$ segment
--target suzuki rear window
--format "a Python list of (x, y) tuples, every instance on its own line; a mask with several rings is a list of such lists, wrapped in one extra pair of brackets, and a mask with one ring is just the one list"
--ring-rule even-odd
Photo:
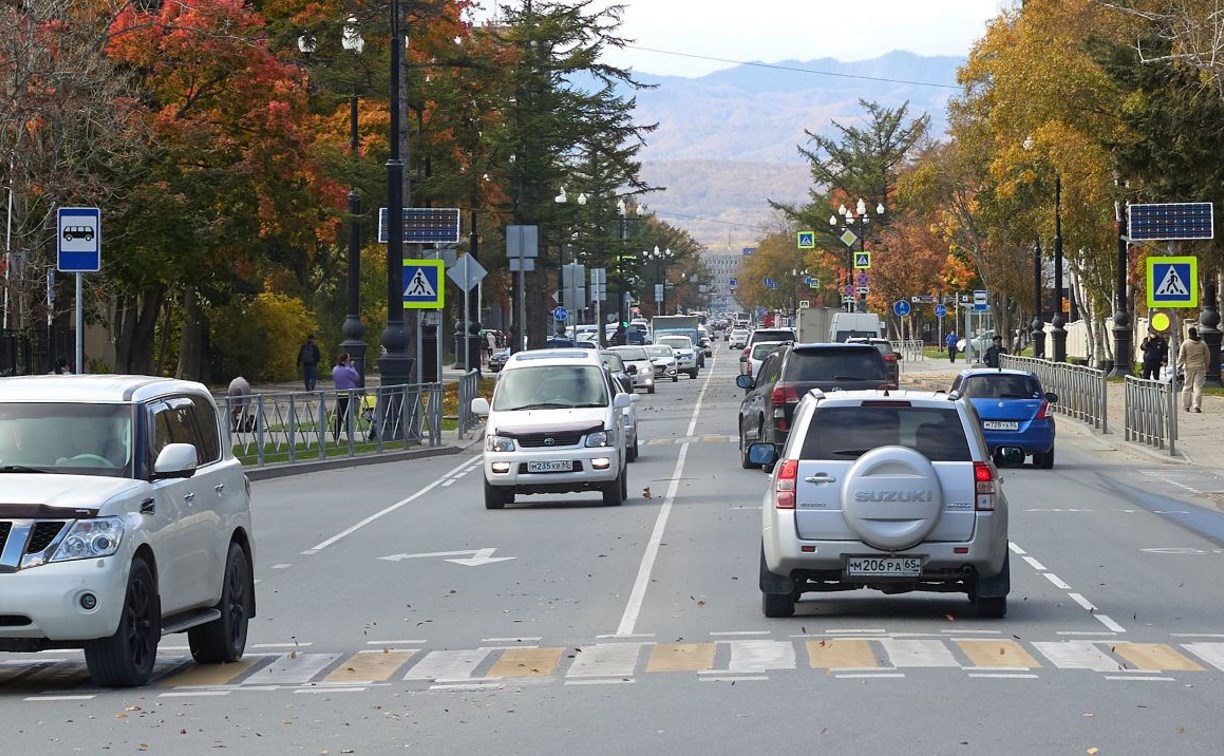
[(846, 406), (818, 407), (814, 412), (801, 452), (801, 459), (853, 459), (879, 446), (899, 445), (914, 449), (933, 462), (968, 462), (973, 458), (956, 408), (910, 407), (894, 406)]
[(960, 392), (962, 396), (970, 398), (1019, 399), (1029, 399), (1042, 398), (1041, 388), (1037, 380), (1030, 376), (1000, 373), (969, 376), (964, 379)]
[(873, 348), (824, 348), (804, 350), (800, 348), (792, 353), (784, 380), (798, 382), (865, 380), (878, 380), (885, 383), (889, 378), (881, 354)]

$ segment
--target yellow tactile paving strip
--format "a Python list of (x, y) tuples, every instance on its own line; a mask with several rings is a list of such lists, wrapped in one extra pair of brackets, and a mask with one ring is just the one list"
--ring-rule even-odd
[(824, 640), (808, 640), (806, 644), (811, 666), (815, 669), (856, 669), (878, 667), (880, 663), (875, 654), (870, 641), (862, 639), (826, 639)]
[(716, 643), (699, 643), (697, 644), (659, 644), (652, 648), (646, 672), (679, 672), (688, 671), (692, 672), (709, 670), (713, 668)]
[(1043, 666), (1019, 644), (1011, 640), (957, 640), (956, 643), (970, 660), (973, 666), (988, 668), (1036, 669)]
[(1204, 671), (1203, 667), (1164, 644), (1120, 642), (1111, 645), (1111, 651), (1126, 660), (1131, 668), (1152, 671)]
[(545, 677), (552, 676), (565, 649), (556, 647), (545, 647), (543, 648), (512, 648), (504, 650), (500, 657), (487, 674), (489, 678), (510, 677)]
[(384, 650), (382, 651), (368, 651), (357, 654), (326, 676), (324, 682), (335, 683), (386, 682), (415, 654), (417, 650)]

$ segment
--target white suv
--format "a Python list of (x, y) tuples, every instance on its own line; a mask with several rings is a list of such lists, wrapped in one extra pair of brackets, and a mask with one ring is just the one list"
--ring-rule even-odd
[(1003, 617), (1010, 588), (1007, 501), (972, 404), (941, 393), (878, 390), (824, 393), (813, 389), (798, 404), (789, 438), (780, 453), (773, 444), (753, 443), (748, 451), (751, 461), (776, 465), (764, 499), (760, 583), (766, 617), (790, 616), (803, 592), (873, 588), (889, 594), (918, 590), (967, 592), (980, 616)]
[(249, 618), (255, 615), (249, 483), (226, 442), (214, 400), (203, 385), (148, 376), (55, 376), (0, 378), (0, 634), (0, 651), (27, 652), (51, 648), (82, 647), (93, 682), (104, 687), (142, 685), (150, 678), (161, 634), (187, 631), (192, 655), (200, 663), (234, 662), (244, 653)]
[(487, 417), (484, 461), (484, 492), (486, 509), (503, 509), (518, 494), (600, 491), (604, 505), (619, 506), (628, 496), (626, 465), (637, 441), (627, 447), (623, 415), (639, 397), (617, 391), (616, 380), (610, 375), (596, 351), (579, 349), (544, 349), (519, 352), (511, 356), (500, 375), (491, 402), (480, 396), (472, 400), (472, 412)]

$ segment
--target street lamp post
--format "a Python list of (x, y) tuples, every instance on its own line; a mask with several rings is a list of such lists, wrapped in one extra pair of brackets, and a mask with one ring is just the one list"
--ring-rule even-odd
[(405, 41), (400, 29), (401, 17), (399, 0), (391, 0), (390, 38), (390, 154), (386, 164), (388, 205), (386, 274), (387, 278), (387, 323), (380, 339), (385, 352), (379, 360), (381, 379), (384, 386), (409, 384), (415, 361), (407, 354), (408, 338), (404, 323), (404, 312), (401, 287), (404, 256), (403, 208), (410, 198), (405, 190), (403, 164), (400, 145), (401, 93), (400, 80), (401, 56)]
[[(842, 241), (846, 243), (848, 260), (847, 275), (845, 294), (850, 300), (843, 299), (846, 311), (855, 311), (854, 299), (855, 292), (853, 246), (855, 239), (844, 237), (847, 232), (854, 236), (853, 227), (855, 223), (859, 222), (859, 232), (856, 239), (860, 242), (860, 251), (865, 252), (865, 240), (867, 232), (867, 226), (871, 220), (865, 200), (859, 198), (854, 209), (847, 209), (844, 204), (838, 208), (838, 212), (843, 218), (841, 228), (843, 232)], [(877, 218), (884, 215), (885, 208), (882, 202), (877, 204), (875, 212)], [(830, 215), (829, 224), (832, 229), (838, 228), (837, 215)], [(866, 311), (865, 294), (858, 301), (858, 311)]]
[(1064, 327), (1066, 321), (1062, 313), (1063, 243), (1061, 229), (1061, 175), (1055, 172), (1055, 225), (1054, 248), (1054, 300), (1055, 308), (1051, 323), (1051, 334), (1053, 346), (1053, 362), (1066, 362), (1066, 345), (1067, 333)]
[(1042, 251), (1040, 239), (1034, 241), (1033, 254), (1033, 271), (1034, 313), (1031, 325), (1031, 331), (1035, 358), (1044, 358), (1045, 352), (1045, 341), (1044, 320), (1042, 316)]
[[(347, 313), (341, 330), (346, 339), (339, 344), (344, 352), (349, 353), (354, 367), (359, 375), (358, 387), (364, 388), (366, 371), (365, 363), (367, 346), (363, 339), (365, 328), (360, 316), (360, 250), (361, 244), (360, 221), (361, 205), (359, 193), (354, 186), (348, 194), (349, 229), (348, 238), (347, 293)], [(355, 55), (360, 55), (364, 47), (364, 41), (356, 27), (356, 17), (349, 17), (343, 29), (341, 46)], [(358, 111), (358, 92), (354, 84), (350, 102), (350, 151), (355, 164), (359, 158)]]
[[(565, 268), (565, 254), (566, 232), (562, 222), (562, 232), (558, 247), (558, 305), (563, 306), (568, 305), (570, 310), (574, 310), (576, 318), (577, 304), (576, 298), (577, 290), (583, 282), (572, 280), (575, 297), (574, 301), (567, 301), (564, 272)], [(558, 204), (564, 205), (568, 202), (568, 196), (563, 185), (553, 200)], [(576, 199), (579, 206), (585, 207), (588, 198), (586, 194), (581, 192)], [(574, 260), (576, 264), (576, 255)]]
[[(1115, 311), (1113, 315), (1114, 355), (1114, 366), (1109, 376), (1121, 378), (1132, 375), (1133, 357), (1133, 335), (1127, 297), (1128, 243), (1125, 233), (1126, 225), (1126, 211), (1124, 203), (1120, 200), (1115, 203), (1115, 217), (1117, 244), (1115, 289)], [(1115, 181), (1118, 187), (1123, 186), (1123, 180), (1119, 179)]]
[(675, 255), (669, 247), (661, 252), (657, 244), (652, 251), (646, 251), (642, 253), (646, 260), (654, 260), (656, 265), (656, 277), (659, 283), (657, 302), (659, 306), (658, 314), (666, 316), (666, 292), (667, 286), (666, 269)]

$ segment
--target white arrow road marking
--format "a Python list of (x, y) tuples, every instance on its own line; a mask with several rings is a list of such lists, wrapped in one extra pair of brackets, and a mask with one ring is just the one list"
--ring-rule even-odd
[[(467, 566), (478, 566), (515, 559), (517, 557), (493, 557), (497, 548), (483, 548), (466, 550), (409, 554), (405, 553), (383, 556), (378, 559), (396, 562), (408, 559), (425, 558), (447, 558), (446, 561)], [(468, 557), (466, 558), (448, 558), (450, 557)]]

